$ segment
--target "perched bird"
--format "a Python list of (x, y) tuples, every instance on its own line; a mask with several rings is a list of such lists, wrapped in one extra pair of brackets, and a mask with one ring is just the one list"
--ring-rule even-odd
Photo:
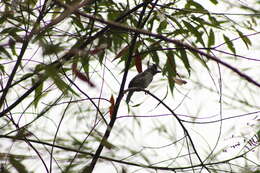
[[(151, 65), (153, 66), (148, 66), (148, 68), (144, 71), (136, 75), (130, 82), (128, 88), (133, 88), (133, 87), (137, 88), (141, 88), (143, 89), (147, 87), (152, 81), (153, 80), (153, 76), (158, 73), (160, 72), (162, 72), (157, 70), (157, 65), (155, 64)], [(130, 99), (134, 92), (135, 91), (129, 91), (126, 100), (127, 104), (129, 103)]]

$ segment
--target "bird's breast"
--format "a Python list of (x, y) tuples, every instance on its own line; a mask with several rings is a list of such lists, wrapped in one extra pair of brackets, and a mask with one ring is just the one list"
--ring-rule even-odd
[(147, 86), (151, 83), (153, 79), (153, 75), (150, 73), (146, 73), (143, 81), (144, 83), (144, 88), (149, 87)]

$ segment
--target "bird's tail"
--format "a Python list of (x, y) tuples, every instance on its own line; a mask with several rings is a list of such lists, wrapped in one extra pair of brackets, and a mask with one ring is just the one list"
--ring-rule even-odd
[(133, 91), (129, 91), (126, 99), (126, 101), (127, 105), (130, 101), (132, 94), (133, 96)]

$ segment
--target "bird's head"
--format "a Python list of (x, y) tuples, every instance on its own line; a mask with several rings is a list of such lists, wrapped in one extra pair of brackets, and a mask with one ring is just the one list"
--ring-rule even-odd
[(157, 68), (159, 67), (155, 64), (151, 65), (153, 66), (149, 66), (149, 68), (151, 71), (153, 75), (154, 75), (161, 72), (161, 70), (160, 72)]

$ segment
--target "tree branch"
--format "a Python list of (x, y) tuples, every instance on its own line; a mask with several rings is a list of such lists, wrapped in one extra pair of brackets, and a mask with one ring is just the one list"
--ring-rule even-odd
[[(127, 59), (125, 67), (125, 70), (121, 84), (118, 96), (115, 104), (113, 113), (111, 117), (110, 124), (109, 122), (110, 127), (107, 128), (103, 137), (94, 155), (90, 164), (85, 167), (82, 173), (88, 173), (92, 172), (100, 156), (104, 146), (103, 144), (107, 141), (109, 136), (110, 136), (112, 129), (116, 120), (117, 113), (120, 105), (120, 103), (124, 95), (124, 87), (125, 85), (128, 72), (132, 59), (133, 56), (132, 55), (134, 51), (137, 38), (139, 34), (140, 33), (135, 33), (135, 34), (131, 42), (128, 50), (129, 50)], [(148, 18), (142, 23), (142, 20), (144, 16), (146, 8), (148, 5), (150, 1), (145, 1), (145, 4), (139, 18), (139, 22), (137, 26), (139, 27), (143, 27)], [(157, 2), (159, 0), (155, 1)]]
[(166, 41), (174, 44), (177, 46), (185, 48), (192, 52), (195, 52), (209, 59), (221, 64), (222, 65), (228, 68), (249, 82), (253, 84), (258, 87), (260, 87), (260, 83), (259, 83), (246, 74), (242, 72), (236, 68), (226, 62), (221, 60), (220, 58), (206, 53), (190, 45), (179, 40), (169, 38), (162, 35), (150, 32), (149, 31), (137, 28), (135, 28), (118, 23), (110, 21), (105, 20), (95, 16), (91, 15), (78, 11), (76, 12), (87, 18), (89, 18), (93, 20), (99, 21), (100, 23), (104, 23), (110, 26), (124, 30), (149, 36)]
[(155, 99), (160, 102), (158, 103), (161, 104), (170, 112), (171, 112), (171, 114), (175, 117), (182, 128), (184, 132), (187, 136), (196, 155), (200, 162), (202, 167), (203, 167), (209, 172), (210, 172), (208, 168), (205, 165), (199, 155), (196, 149), (192, 139), (188, 131), (184, 125), (182, 121), (174, 112), (171, 108), (160, 99), (149, 91), (150, 90), (146, 90), (141, 88), (131, 87), (133, 88), (130, 88), (124, 91), (124, 93), (128, 92), (129, 91), (141, 91), (145, 92), (145, 93), (150, 95)]

